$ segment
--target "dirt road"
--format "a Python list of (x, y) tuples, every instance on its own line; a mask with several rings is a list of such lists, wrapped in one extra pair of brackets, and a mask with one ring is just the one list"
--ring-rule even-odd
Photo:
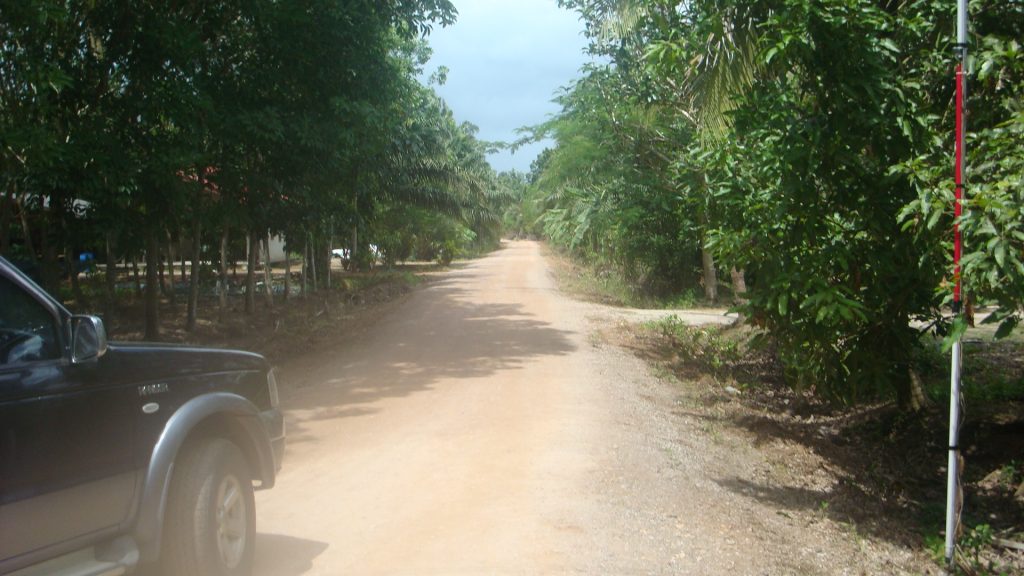
[(769, 509), (708, 476), (714, 462), (728, 447), (708, 451), (662, 409), (675, 400), (639, 360), (595, 336), (597, 328), (615, 320), (617, 312), (564, 298), (555, 288), (535, 242), (513, 242), (485, 259), (474, 261), (413, 294), (336, 349), (310, 355), (279, 367), (289, 428), (289, 446), (278, 486), (258, 495), (257, 574), (261, 576), (399, 574), (724, 574), (845, 573), (821, 558), (856, 556), (856, 545), (837, 545), (827, 529), (803, 543), (805, 527), (789, 536), (785, 518), (775, 517)]

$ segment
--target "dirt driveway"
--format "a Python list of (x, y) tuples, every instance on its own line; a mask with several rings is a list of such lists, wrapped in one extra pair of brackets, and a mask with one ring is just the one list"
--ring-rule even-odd
[(765, 499), (745, 495), (744, 467), (764, 465), (750, 449), (707, 440), (710, 433), (672, 412), (679, 397), (635, 357), (600, 340), (600, 329), (621, 320), (621, 312), (564, 298), (555, 288), (535, 242), (507, 242), (502, 250), (453, 271), (384, 312), (378, 320), (331, 351), (312, 353), (278, 367), (289, 428), (289, 447), (277, 488), (257, 495), (259, 576), (398, 574), (822, 574), (900, 572), (895, 565), (863, 561), (861, 554), (874, 545), (831, 525), (810, 525), (776, 513)]

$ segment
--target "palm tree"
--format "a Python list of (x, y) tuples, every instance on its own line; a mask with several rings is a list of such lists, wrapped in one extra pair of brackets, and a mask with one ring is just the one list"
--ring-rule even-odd
[[(616, 43), (621, 46), (636, 45), (643, 47), (642, 60), (662, 85), (663, 93), (668, 95), (669, 106), (681, 117), (691, 124), (701, 145), (714, 146), (730, 136), (732, 125), (730, 112), (734, 109), (738, 98), (752, 87), (762, 67), (758, 54), (757, 24), (770, 10), (761, 3), (718, 1), (699, 1), (668, 11), (664, 3), (647, 0), (605, 0), (599, 13), (605, 18), (598, 28), (598, 40), (607, 43)], [(717, 299), (717, 275), (714, 257), (705, 239), (701, 238), (701, 251), (705, 296), (710, 302)], [(744, 271), (733, 268), (731, 272), (734, 295), (745, 293)], [(659, 31), (664, 35), (646, 43), (651, 30)], [(701, 229), (706, 228), (706, 210), (699, 216)], [(702, 197), (708, 202), (704, 184), (700, 184)], [(697, 182), (707, 182), (702, 174), (698, 174)]]

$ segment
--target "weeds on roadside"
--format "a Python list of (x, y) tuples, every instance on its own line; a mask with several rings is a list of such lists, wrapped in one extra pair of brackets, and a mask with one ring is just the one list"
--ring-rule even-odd
[(664, 308), (671, 309), (690, 309), (699, 307), (699, 298), (697, 292), (691, 289), (692, 290), (687, 290), (663, 302)]
[(560, 288), (585, 300), (618, 306), (637, 306), (641, 299), (634, 286), (613, 268), (592, 263), (584, 263), (571, 256), (548, 248), (545, 253), (553, 257), (555, 278)]
[[(996, 539), (995, 532), (989, 524), (982, 523), (975, 525), (965, 532), (959, 540), (957, 547), (957, 568), (954, 574), (961, 574), (971, 576), (1008, 576), (1012, 573), (1007, 568), (1000, 566), (990, 558), (986, 558), (986, 552), (991, 550), (993, 544)], [(945, 564), (945, 539), (939, 535), (931, 535), (926, 538), (925, 546), (935, 562), (941, 564)]]
[[(996, 342), (984, 341), (969, 341), (964, 345), (963, 364), (963, 392), (965, 401), (971, 404), (997, 403), (1024, 400), (1024, 370), (1021, 366), (1019, 358), (1022, 347), (1020, 343), (1013, 341)], [(921, 369), (924, 377), (926, 393), (931, 400), (941, 404), (948, 403), (950, 389), (948, 383), (949, 355), (942, 352), (938, 341), (932, 341), (928, 335), (922, 337), (922, 345), (916, 353), (915, 362)]]
[(383, 271), (364, 275), (354, 275), (342, 277), (338, 282), (338, 288), (347, 291), (359, 291), (379, 285), (394, 283), (414, 287), (424, 281), (421, 277), (409, 271)]
[(699, 327), (689, 326), (674, 314), (662, 319), (646, 323), (645, 327), (656, 331), (669, 341), (673, 349), (683, 362), (694, 365), (716, 377), (722, 377), (741, 359), (742, 353), (739, 341), (724, 336), (719, 327)]
[(589, 262), (559, 250), (548, 247), (547, 255), (553, 256), (554, 270), (560, 288), (585, 300), (618, 306), (659, 309), (689, 309), (707, 306), (696, 289), (687, 289), (679, 293), (660, 295), (654, 292), (633, 274), (610, 262)]

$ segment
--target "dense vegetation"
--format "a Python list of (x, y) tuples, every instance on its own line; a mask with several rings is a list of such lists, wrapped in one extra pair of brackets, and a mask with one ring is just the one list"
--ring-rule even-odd
[[(716, 301), (724, 287), (747, 319), (767, 331), (792, 385), (810, 386), (836, 400), (855, 401), (895, 392), (903, 408), (916, 409), (920, 398), (913, 356), (922, 323), (943, 333), (963, 329), (941, 317), (951, 293), (953, 91), (955, 3), (932, 0), (772, 0), (752, 2), (729, 0), (559, 0), (582, 15), (595, 63), (559, 97), (562, 113), (529, 133), (527, 138), (553, 137), (557, 145), (538, 159), (525, 187), (523, 202), (505, 218), (525, 233), (539, 234), (589, 260), (621, 270), (658, 294), (702, 286), (706, 300)], [(1004, 336), (1018, 323), (1024, 301), (1024, 68), (1020, 40), (1024, 35), (1024, 2), (972, 2), (968, 202), (961, 223), (965, 232), (964, 281), (971, 300), (999, 306), (993, 316)]]
[[(349, 245), (358, 260), (368, 258), (370, 241), (391, 261), (417, 256), (447, 260), (457, 252), (495, 245), (499, 237), (500, 192), (472, 125), (458, 125), (443, 102), (417, 79), (429, 54), (423, 39), (435, 25), (449, 25), (457, 15), (449, 0), (309, 0), (301, 2), (223, 0), (172, 2), (125, 0), (1, 0), (0, 5), (0, 254), (33, 270), (44, 286), (56, 293), (62, 277), (70, 278), (76, 300), (85, 299), (72, 271), (80, 252), (90, 252), (107, 265), (105, 299), (109, 311), (118, 302), (117, 262), (145, 259), (146, 337), (159, 336), (160, 279), (165, 262), (191, 260), (189, 322), (194, 325), (203, 262), (218, 268), (205, 277), (225, 294), (227, 265), (240, 257), (249, 257), (245, 310), (255, 311), (257, 246), (267, 251), (268, 235), (284, 237), (290, 252), (304, 255), (311, 283), (329, 284), (330, 249)], [(265, 294), (272, 305), (269, 281)]]

